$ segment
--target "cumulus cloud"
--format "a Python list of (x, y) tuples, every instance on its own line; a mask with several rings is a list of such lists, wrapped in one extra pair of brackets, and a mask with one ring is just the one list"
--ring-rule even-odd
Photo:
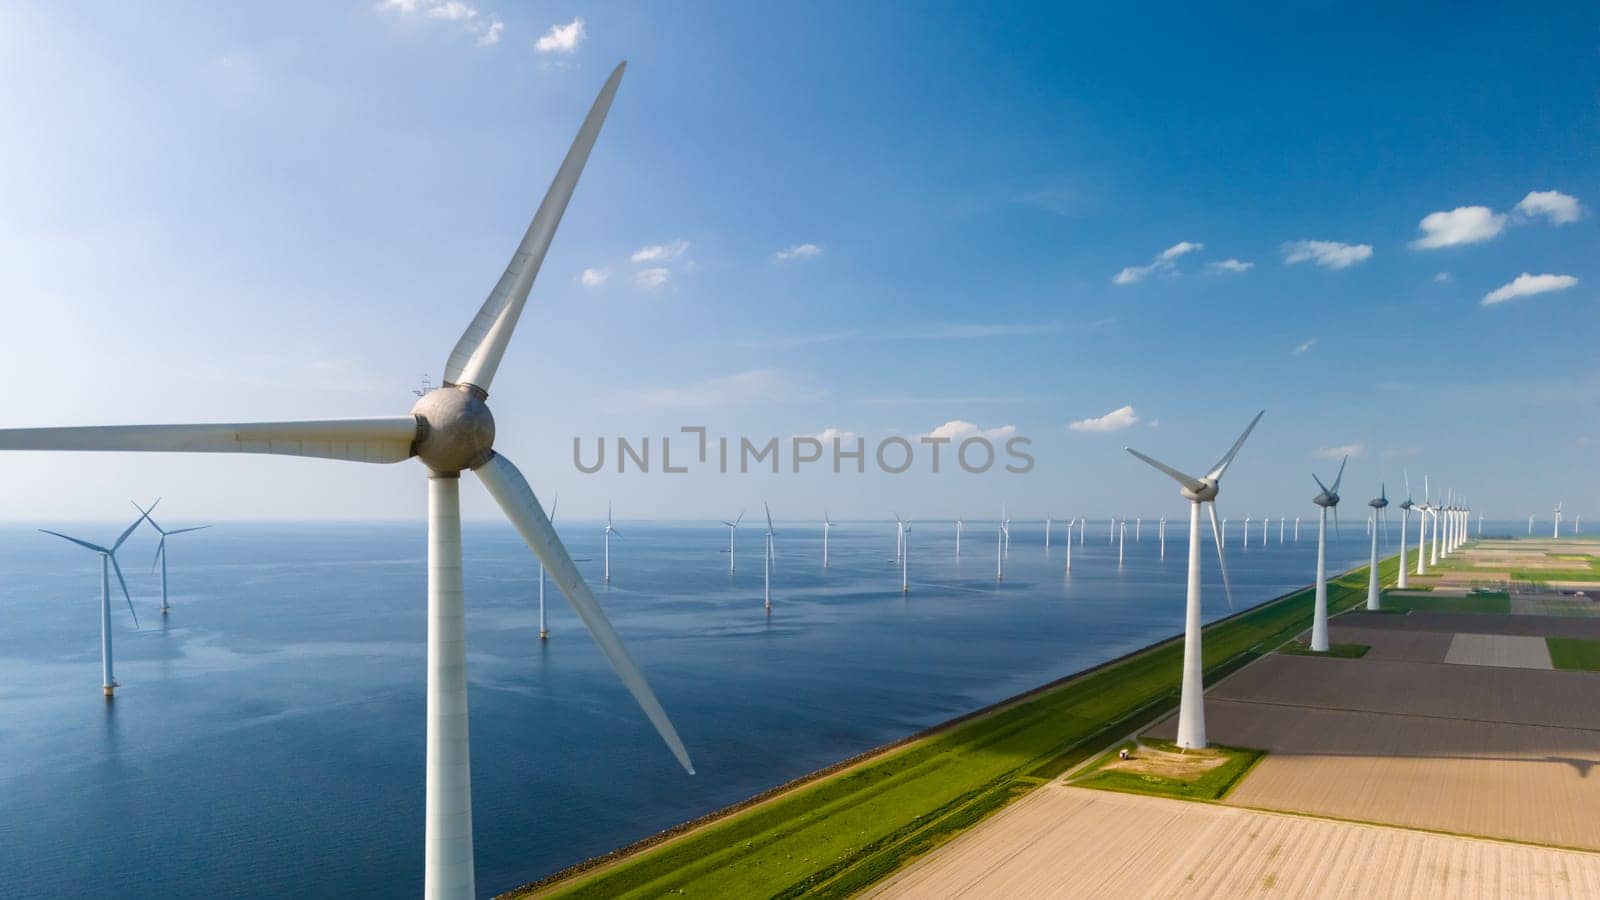
[(1528, 218), (1544, 217), (1551, 224), (1561, 225), (1577, 221), (1583, 212), (1576, 198), (1557, 191), (1531, 191), (1515, 207), (1516, 212)]
[(1236, 259), (1231, 258), (1217, 262), (1213, 262), (1208, 265), (1208, 270), (1215, 272), (1224, 272), (1243, 273), (1253, 268), (1254, 263), (1250, 261), (1243, 261)]
[(636, 273), (634, 279), (636, 286), (647, 289), (655, 289), (661, 287), (669, 281), (671, 276), (670, 270), (664, 267), (652, 267), (643, 269)]
[(971, 422), (957, 419), (948, 421), (930, 431), (926, 436), (930, 438), (947, 438), (954, 444), (958, 444), (965, 440), (975, 437), (982, 437), (994, 442), (1003, 441), (1015, 435), (1017, 430), (1014, 425), (1006, 425), (988, 429), (983, 429)]
[(610, 277), (610, 270), (601, 268), (585, 268), (580, 276), (580, 282), (584, 287), (593, 288), (604, 285)]
[(1293, 350), (1294, 354), (1303, 354), (1311, 350), (1316, 343), (1316, 338), (1310, 338), (1295, 346)]
[(1449, 283), (1452, 279), (1450, 273), (1441, 271), (1441, 272), (1436, 273), (1432, 280), (1435, 283)]
[(634, 264), (667, 262), (677, 258), (687, 251), (689, 244), (686, 240), (678, 239), (662, 244), (650, 245), (642, 248), (632, 254), (631, 259)]
[(1072, 430), (1083, 432), (1107, 432), (1121, 430), (1132, 426), (1140, 421), (1131, 405), (1126, 405), (1100, 416), (1082, 419), (1071, 422), (1068, 427)]
[(789, 261), (815, 258), (823, 253), (823, 248), (813, 243), (801, 243), (773, 253), (773, 260), (780, 263)]
[(428, 19), (452, 23), (477, 36), (479, 45), (486, 46), (498, 44), (505, 26), (498, 18), (482, 14), (477, 7), (463, 0), (383, 0), (379, 7), (403, 16), (420, 15)]
[(1482, 300), (1480, 305), (1489, 306), (1519, 298), (1568, 289), (1577, 285), (1579, 280), (1575, 276), (1546, 274), (1534, 275), (1524, 272), (1512, 281), (1486, 294)]
[(1503, 230), (1507, 222), (1507, 216), (1497, 213), (1485, 206), (1464, 206), (1453, 210), (1430, 213), (1421, 220), (1419, 227), (1424, 235), (1410, 244), (1417, 249), (1432, 249), (1483, 242), (1492, 239)]
[(490, 46), (498, 43), (501, 37), (504, 27), (502, 22), (496, 20), (491, 22), (488, 28), (479, 36), (478, 43), (482, 46)]
[(1282, 248), (1286, 263), (1293, 264), (1310, 261), (1320, 266), (1331, 269), (1343, 269), (1370, 258), (1373, 252), (1371, 245), (1363, 244), (1356, 245), (1331, 241), (1309, 240), (1286, 242)]
[(830, 426), (814, 434), (800, 436), (812, 438), (825, 446), (830, 446), (836, 438), (843, 444), (848, 444), (854, 442), (858, 436), (856, 433)]
[(1364, 444), (1358, 442), (1344, 445), (1323, 447), (1314, 451), (1313, 456), (1318, 458), (1334, 460), (1340, 460), (1347, 456), (1358, 457), (1362, 455), (1365, 449)]
[(1203, 249), (1204, 245), (1198, 242), (1182, 241), (1160, 252), (1150, 264), (1142, 266), (1125, 267), (1112, 278), (1115, 285), (1127, 285), (1137, 283), (1144, 280), (1152, 274), (1176, 274), (1176, 260), (1182, 256)]
[(536, 41), (535, 49), (541, 53), (573, 54), (586, 35), (584, 19), (579, 17), (564, 25), (554, 25)]

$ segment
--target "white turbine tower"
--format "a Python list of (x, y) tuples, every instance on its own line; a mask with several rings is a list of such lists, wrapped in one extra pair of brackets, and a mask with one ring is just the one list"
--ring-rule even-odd
[(1284, 537), (1286, 521), (1284, 516), (1280, 516), (1279, 519), (1280, 526), (1279, 537), (1279, 542), (1281, 546), (1284, 542)]
[(1312, 501), (1320, 507), (1320, 519), (1317, 558), (1314, 617), (1311, 646), (1311, 651), (1326, 652), (1329, 648), (1328, 637), (1327, 586), (1326, 577), (1326, 537), (1328, 510), (1333, 509), (1337, 528), (1337, 506), (1339, 499), (1338, 490), (1348, 456), (1341, 461), (1341, 466), (1332, 488), (1328, 488), (1313, 474), (1313, 478), (1322, 490)]
[(1160, 549), (1160, 559), (1164, 561), (1165, 553), (1165, 537), (1166, 515), (1160, 517), (1158, 528), (1158, 533)]
[(1263, 517), (1263, 534), (1261, 540), (1261, 544), (1264, 548), (1267, 544), (1267, 539), (1268, 529), (1270, 522), (1270, 517)]
[(613, 527), (611, 505), (608, 501), (607, 519), (603, 530), (604, 542), (604, 554), (603, 577), (604, 583), (609, 584), (611, 580), (609, 565), (610, 556), (609, 551), (609, 542), (612, 535), (621, 533)]
[[(546, 582), (546, 571), (542, 561), (538, 567), (538, 588), (539, 620), (538, 635), (541, 641), (548, 639), (548, 633), (546, 614), (546, 594), (545, 590)], [(553, 529), (558, 507), (559, 497), (553, 494), (549, 520)]]
[(494, 448), (495, 424), (486, 399), (541, 264), (620, 82), (625, 66), (619, 65), (608, 78), (507, 268), (450, 354), (442, 387), (427, 392), (406, 415), (383, 418), (285, 422), (0, 430), (0, 449), (265, 453), (390, 464), (417, 456), (428, 468), (428, 646), (424, 895), (428, 898), (467, 898), (475, 895), (459, 489), (461, 472), (473, 471), (544, 564), (629, 690), (685, 769), (693, 772), (688, 753), (644, 677), (627, 652), (556, 534), (523, 474)]
[[(1478, 517), (1477, 530), (1477, 537), (1482, 537), (1482, 531), (1484, 516), (1480, 513)], [(1576, 525), (1579, 526), (1575, 529), (1575, 533), (1581, 530), (1581, 515), (1576, 518)]]
[(1008, 521), (1005, 516), (1003, 507), (1002, 516), (997, 531), (997, 582), (1003, 581), (1003, 564), (1005, 556), (1005, 546), (1008, 535)]
[(909, 572), (909, 536), (912, 529), (910, 521), (904, 523), (903, 536), (903, 552), (901, 561), (902, 575), (902, 593), (909, 593), (909, 588), (908, 574)]
[(1248, 543), (1250, 532), (1250, 525), (1252, 521), (1252, 517), (1247, 516), (1244, 521), (1242, 549), (1248, 549)]
[(1066, 558), (1065, 571), (1070, 572), (1072, 559), (1072, 531), (1075, 524), (1077, 524), (1077, 519), (1069, 520), (1067, 527), (1068, 529), (1066, 543)]
[(1131, 454), (1172, 478), (1181, 485), (1180, 495), (1191, 502), (1186, 604), (1186, 619), (1177, 744), (1185, 749), (1206, 747), (1203, 695), (1203, 670), (1201, 621), (1200, 514), (1201, 506), (1209, 501), (1208, 511), (1230, 609), (1232, 604), (1224, 553), (1215, 507), (1221, 478), (1264, 413), (1263, 409), (1251, 422), (1229, 450), (1203, 478), (1195, 478), (1129, 448), (1124, 448)]
[(955, 523), (955, 557), (959, 560), (962, 533), (964, 526), (963, 521), (958, 518)]
[(1226, 541), (1228, 518), (1223, 516), (1221, 524), (1221, 532), (1219, 536), (1214, 536), (1214, 539), (1218, 541), (1220, 547), (1225, 548), (1226, 544)]
[(1087, 517), (1079, 517), (1079, 545), (1083, 546), (1086, 539), (1087, 525)]
[(774, 530), (770, 514), (770, 508), (764, 500), (763, 503), (767, 524), (765, 535), (764, 566), (764, 609), (770, 612), (771, 606), (771, 574), (775, 564)]
[(1120, 523), (1118, 539), (1118, 567), (1122, 567), (1124, 559), (1126, 523), (1124, 518)]
[(153, 560), (153, 566), (160, 564), (162, 587), (160, 612), (166, 616), (170, 611), (168, 586), (168, 570), (165, 546), (168, 537), (205, 529), (212, 526), (206, 525), (170, 530), (164, 530), (153, 519), (150, 514), (160, 501), (159, 497), (147, 510), (135, 502), (132, 503), (141, 513), (143, 517), (160, 535), (157, 552)]
[(123, 531), (110, 548), (104, 547), (57, 532), (41, 529), (45, 533), (58, 537), (100, 554), (102, 566), (101, 579), (102, 592), (100, 606), (102, 661), (102, 685), (104, 697), (111, 699), (118, 684), (114, 677), (113, 664), (113, 642), (110, 621), (109, 583), (110, 573), (114, 571), (124, 594), (131, 615), (137, 629), (139, 624), (126, 584), (115, 556), (116, 552), (138, 526), (146, 519), (142, 515)]
[(829, 568), (829, 537), (832, 524), (830, 519), (825, 509), (823, 528), (824, 532), (823, 537), (823, 557), (822, 564), (824, 569)]
[(729, 545), (729, 571), (730, 575), (735, 573), (736, 568), (735, 564), (736, 560), (735, 544), (736, 530), (742, 520), (745, 511), (741, 510), (735, 520), (721, 520), (722, 524), (730, 528)]
[(1380, 584), (1378, 564), (1378, 519), (1389, 504), (1386, 495), (1386, 485), (1380, 484), (1380, 496), (1369, 501), (1368, 505), (1374, 508), (1370, 530), (1370, 542), (1371, 546), (1368, 594), (1366, 608), (1372, 611), (1380, 610)]
[(1560, 535), (1560, 527), (1564, 505), (1564, 500), (1553, 509), (1553, 539), (1559, 539)]
[(1425, 474), (1425, 494), (1424, 503), (1413, 506), (1419, 512), (1419, 526), (1417, 548), (1417, 563), (1415, 573), (1419, 576), (1427, 575), (1427, 555), (1426, 551), (1427, 537), (1427, 527), (1431, 512), (1430, 489), (1428, 478)]
[(1136, 543), (1140, 542), (1141, 537), (1142, 517), (1136, 516), (1136, 527), (1135, 531), (1136, 539)]
[(1294, 532), (1294, 542), (1298, 544), (1301, 517), (1295, 517)]
[(1399, 566), (1397, 582), (1397, 588), (1403, 590), (1408, 588), (1407, 546), (1406, 541), (1409, 513), (1415, 505), (1411, 499), (1408, 475), (1405, 476), (1406, 499), (1399, 504), (1402, 515), (1399, 554)]
[(1528, 518), (1527, 534), (1531, 536), (1533, 530), (1533, 526), (1535, 514), (1531, 514)]
[(1044, 546), (1047, 556), (1051, 545), (1051, 540), (1052, 518), (1047, 515), (1044, 542)]

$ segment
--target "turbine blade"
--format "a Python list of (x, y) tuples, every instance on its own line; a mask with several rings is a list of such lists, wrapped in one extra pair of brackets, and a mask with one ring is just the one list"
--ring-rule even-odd
[(212, 527), (211, 525), (202, 525), (204, 526), (187, 527), (189, 528), (178, 529), (163, 533), (167, 536), (203, 530)]
[(114, 553), (107, 553), (125, 597), (128, 607), (135, 623), (136, 629), (141, 627), (128, 590), (124, 577)]
[(1406, 499), (1411, 500), (1411, 490), (1409, 486), (1409, 480), (1408, 473), (1403, 469), (1403, 476), (1405, 480)]
[(764, 500), (763, 502), (769, 533), (775, 533), (775, 532), (770, 514), (770, 508)]
[(113, 553), (125, 542), (132, 533), (145, 519), (145, 515), (141, 513), (141, 516), (133, 521), (119, 536), (110, 549)]
[(549, 516), (550, 521), (553, 523), (556, 517), (559, 500), (559, 494), (553, 494), (552, 499), (552, 504)]
[(615, 96), (626, 65), (622, 63), (613, 70), (587, 115), (508, 266), (453, 349), (445, 365), (445, 384), (470, 384), (488, 392), (537, 275)]
[(1332, 493), (1337, 494), (1339, 488), (1342, 481), (1342, 477), (1348, 460), (1348, 454), (1341, 461), (1341, 465), (1335, 480)]
[(746, 511), (742, 509), (732, 524), (736, 526), (741, 522), (744, 515)]
[(1231, 586), (1225, 558), (1225, 553), (1220, 536), (1220, 528), (1218, 524), (1218, 518), (1214, 502), (1206, 504), (1208, 511), (1219, 562), (1219, 566), (1224, 583), (1226, 600), (1230, 610), (1234, 609), (1231, 594)]
[(137, 502), (130, 500), (131, 504), (142, 513), (144, 519), (150, 523), (152, 527), (160, 533), (166, 534), (150, 515), (159, 503), (162, 498), (158, 498), (148, 509), (140, 506)]
[(0, 450), (18, 450), (257, 453), (324, 458), (376, 463), (391, 463), (408, 459), (419, 428), (413, 416), (290, 422), (102, 426), (0, 430)]
[(1207, 477), (1214, 479), (1220, 479), (1233, 460), (1252, 431), (1264, 414), (1264, 409), (1257, 414), (1228, 451), (1209, 472)]
[(1331, 495), (1332, 493), (1320, 480), (1316, 474), (1312, 472), (1312, 477), (1322, 491), (1327, 494)]
[(1193, 491), (1198, 490), (1203, 487), (1199, 480), (1154, 459), (1129, 447), (1124, 447), (1126, 451), (1135, 457), (1166, 474), (1183, 486)]
[(165, 534), (158, 543), (158, 548), (153, 558), (151, 571), (154, 572), (161, 559), (164, 552), (165, 540)]
[(530, 486), (517, 468), (503, 456), (495, 454), (475, 471), (496, 501), (539, 559), (585, 624), (601, 650), (681, 765), (691, 774), (695, 771), (686, 749), (644, 676), (633, 661), (551, 525)]
[(53, 531), (45, 529), (39, 529), (44, 533), (59, 537), (96, 552), (105, 553), (109, 553), (109, 549), (94, 544)]

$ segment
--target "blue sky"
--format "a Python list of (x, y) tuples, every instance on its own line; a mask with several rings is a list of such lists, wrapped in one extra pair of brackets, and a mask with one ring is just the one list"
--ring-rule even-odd
[[(0, 423), (9, 426), (403, 414), (422, 373), (438, 375), (449, 348), (499, 274), (605, 74), (623, 58), (630, 68), (496, 384), (497, 446), (575, 517), (601, 514), (609, 498), (624, 518), (721, 517), (769, 498), (780, 517), (992, 516), (1003, 500), (1017, 516), (1181, 512), (1174, 486), (1120, 452), (1126, 442), (1182, 467), (1207, 466), (1258, 408), (1269, 409), (1220, 498), (1229, 515), (1309, 514), (1320, 450), (1359, 444), (1348, 478), (1353, 498), (1406, 471), (1467, 490), (1490, 516), (1597, 508), (1596, 227), (1600, 9), (1321, 4), (980, 9), (969, 4), (472, 4), (419, 0), (409, 4), (144, 5), (7, 3), (0, 18), (0, 352), (14, 379)], [(0, 520), (120, 516), (127, 495), (165, 495), (179, 518), (410, 518), (425, 509), (418, 469), (261, 458), (23, 455), (10, 461)], [(764, 438), (843, 430), (868, 439), (922, 435), (952, 421), (1029, 436), (1038, 465), (1027, 476), (580, 475), (571, 464), (572, 437), (661, 436), (688, 424)], [(1120, 431), (1069, 428), (1128, 406)], [(486, 495), (470, 489), (468, 515), (491, 515)], [(1526, 272), (1519, 297), (1483, 303)]]

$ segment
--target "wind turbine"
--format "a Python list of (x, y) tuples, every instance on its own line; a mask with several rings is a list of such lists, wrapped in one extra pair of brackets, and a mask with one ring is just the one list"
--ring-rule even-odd
[(1252, 517), (1247, 516), (1244, 521), (1243, 536), (1243, 542), (1242, 549), (1248, 549), (1248, 543), (1250, 532), (1250, 525), (1252, 521)]
[(110, 622), (109, 581), (110, 573), (114, 570), (137, 629), (139, 624), (127, 587), (116, 558), (115, 553), (145, 518), (143, 514), (124, 530), (110, 548), (104, 547), (57, 532), (41, 529), (45, 533), (58, 537), (100, 554), (102, 566), (102, 591), (100, 607), (102, 660), (102, 679), (103, 695), (109, 699), (114, 697), (114, 689), (119, 685), (114, 678), (113, 665), (113, 643)]
[(424, 893), (429, 899), (475, 896), (473, 856), (459, 483), (462, 470), (474, 471), (556, 581), (634, 697), (687, 772), (694, 770), (681, 740), (554, 531), (526, 479), (512, 463), (494, 450), (495, 423), (485, 400), (541, 265), (625, 70), (621, 64), (609, 76), (507, 268), (450, 354), (442, 387), (427, 392), (405, 416), (349, 420), (0, 430), (0, 449), (265, 453), (390, 464), (416, 456), (429, 468), (428, 643)]
[(205, 525), (164, 531), (149, 515), (160, 501), (159, 497), (148, 509), (141, 507), (136, 502), (132, 503), (141, 513), (143, 518), (161, 535), (153, 564), (159, 563), (162, 577), (162, 598), (160, 612), (166, 616), (169, 611), (167, 558), (165, 552), (166, 539), (170, 536), (206, 529), (211, 526)]
[(1424, 502), (1414, 507), (1419, 513), (1419, 527), (1417, 549), (1417, 563), (1415, 575), (1422, 576), (1427, 575), (1426, 562), (1427, 527), (1431, 512), (1430, 487), (1428, 476), (1425, 474), (1425, 495)]
[(1119, 531), (1118, 550), (1118, 563), (1120, 569), (1123, 565), (1125, 544), (1126, 526), (1125, 517), (1120, 523)]
[[(547, 626), (545, 596), (546, 571), (542, 561), (538, 567), (539, 635), (540, 640), (547, 640), (549, 632)], [(559, 499), (558, 495), (553, 494), (549, 519), (553, 531), (554, 522), (556, 517)]]
[[(963, 521), (958, 518), (955, 523), (955, 556), (958, 560), (960, 556), (960, 549), (962, 533), (964, 526)], [(1070, 541), (1070, 531), (1069, 533), (1069, 543)]]
[(1405, 478), (1406, 499), (1399, 504), (1402, 515), (1399, 555), (1399, 566), (1397, 584), (1397, 588), (1403, 590), (1408, 587), (1408, 576), (1406, 539), (1409, 513), (1415, 505), (1411, 499), (1408, 475), (1403, 474)]
[(729, 558), (729, 573), (734, 575), (735, 569), (735, 542), (736, 530), (741, 521), (745, 511), (742, 509), (734, 521), (722, 520), (722, 524), (730, 528)]
[(1228, 601), (1231, 609), (1231, 594), (1215, 505), (1221, 478), (1264, 413), (1263, 409), (1252, 421), (1227, 452), (1203, 478), (1195, 478), (1130, 448), (1124, 448), (1131, 454), (1172, 478), (1181, 485), (1180, 495), (1191, 502), (1186, 604), (1186, 619), (1177, 744), (1184, 748), (1201, 748), (1206, 746), (1203, 698), (1203, 672), (1201, 619), (1200, 512), (1202, 504), (1210, 502), (1209, 515)]
[(1314, 618), (1310, 650), (1317, 652), (1325, 652), (1329, 649), (1328, 638), (1327, 588), (1326, 575), (1326, 537), (1328, 510), (1333, 508), (1337, 527), (1337, 505), (1340, 499), (1338, 490), (1348, 456), (1342, 460), (1338, 474), (1331, 489), (1324, 485), (1316, 475), (1311, 475), (1322, 490), (1312, 501), (1320, 507), (1320, 518), (1317, 559)]
[(997, 582), (1003, 581), (1003, 564), (1005, 556), (1005, 545), (1008, 532), (1008, 526), (1003, 507), (1001, 520), (997, 529)]
[(1051, 535), (1052, 521), (1051, 517), (1047, 515), (1045, 533), (1044, 547), (1047, 555), (1051, 544)]
[(1263, 534), (1261, 540), (1261, 544), (1264, 548), (1267, 544), (1267, 539), (1268, 529), (1270, 522), (1270, 517), (1264, 517), (1262, 521), (1263, 523)]
[(903, 551), (901, 560), (902, 576), (902, 593), (909, 593), (908, 573), (909, 569), (909, 536), (911, 532), (911, 522), (904, 523), (903, 534)]
[(613, 527), (611, 505), (608, 501), (607, 520), (603, 531), (604, 539), (604, 556), (603, 579), (604, 583), (609, 584), (611, 580), (609, 565), (609, 543), (611, 535), (616, 534), (620, 535), (620, 532)]
[(1214, 539), (1219, 541), (1219, 546), (1225, 548), (1226, 544), (1226, 539), (1228, 518), (1223, 516), (1220, 536), (1214, 536)]
[(1294, 542), (1298, 544), (1301, 517), (1295, 517), (1294, 536)]
[(1136, 521), (1135, 519), (1136, 527), (1135, 531), (1136, 539), (1136, 543), (1140, 542), (1142, 523), (1142, 517), (1136, 516)]
[(905, 522), (899, 517), (897, 513), (894, 513), (897, 525), (896, 551), (895, 562), (898, 563), (902, 561), (905, 548)]
[(1280, 525), (1279, 540), (1281, 546), (1284, 542), (1284, 535), (1286, 522), (1285, 517), (1281, 516), (1280, 515), (1279, 520)]
[(1078, 521), (1074, 519), (1069, 521), (1067, 526), (1068, 530), (1066, 542), (1066, 560), (1065, 571), (1071, 572), (1072, 550), (1072, 531), (1074, 526)]
[(832, 524), (825, 509), (824, 516), (823, 568), (828, 568), (829, 564), (829, 534)]
[(1374, 509), (1370, 530), (1370, 542), (1371, 546), (1368, 594), (1366, 608), (1371, 611), (1380, 610), (1380, 590), (1378, 560), (1378, 518), (1389, 504), (1386, 495), (1386, 485), (1380, 483), (1380, 496), (1369, 501), (1368, 505)]
[(1160, 559), (1164, 561), (1165, 553), (1165, 537), (1166, 515), (1160, 517), (1158, 528), (1158, 532), (1160, 548)]
[(1560, 527), (1564, 502), (1562, 500), (1553, 511), (1553, 539), (1559, 539), (1560, 535)]
[(764, 609), (770, 612), (771, 606), (771, 573), (775, 563), (774, 530), (770, 514), (770, 509), (765, 501), (763, 502), (767, 523), (767, 529), (765, 533), (764, 570)]
[[(1480, 512), (1478, 519), (1477, 536), (1481, 538), (1484, 517)], [(1575, 533), (1581, 531), (1581, 515), (1576, 518), (1576, 524)]]

